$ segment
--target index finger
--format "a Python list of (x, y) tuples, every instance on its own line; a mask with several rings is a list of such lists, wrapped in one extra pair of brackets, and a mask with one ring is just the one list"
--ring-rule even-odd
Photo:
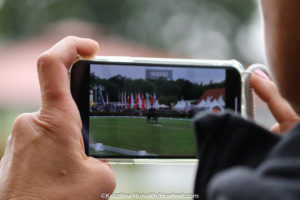
[(292, 121), (299, 120), (298, 116), (290, 105), (280, 94), (278, 90), (273, 82), (269, 80), (261, 78), (257, 75), (254, 72), (251, 77), (251, 85), (256, 93), (268, 106), (270, 110), (275, 118), (280, 124), (287, 121)]
[(42, 105), (52, 106), (56, 107), (58, 103), (63, 104), (61, 103), (67, 102), (72, 99), (70, 88), (69, 71), (72, 64), (75, 61), (80, 57), (78, 56), (87, 57), (91, 57), (97, 52), (98, 48), (98, 43), (90, 39), (82, 38), (71, 36), (65, 38), (59, 42), (47, 51), (40, 55), (38, 59), (37, 65), (42, 101)]

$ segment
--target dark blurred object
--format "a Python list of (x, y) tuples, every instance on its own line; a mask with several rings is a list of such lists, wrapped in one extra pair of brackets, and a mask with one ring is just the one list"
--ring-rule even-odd
[(238, 166), (245, 166), (251, 168), (257, 167), (267, 156), (272, 147), (280, 140), (280, 136), (271, 133), (265, 129), (253, 123), (231, 113), (226, 113), (218, 115), (211, 114), (200, 117), (195, 121), (195, 130), (197, 139), (199, 163), (195, 187), (195, 193), (199, 194), (201, 198), (199, 199), (206, 199), (205, 196), (208, 184), (216, 174), (230, 168)]

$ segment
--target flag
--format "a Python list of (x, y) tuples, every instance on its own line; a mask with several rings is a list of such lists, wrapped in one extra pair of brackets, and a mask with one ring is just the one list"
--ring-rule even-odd
[(127, 99), (126, 92), (124, 92), (123, 95), (124, 96), (123, 99), (124, 104), (126, 105)]
[(92, 102), (98, 102), (97, 89), (97, 88), (93, 90), (94, 93), (93, 98), (94, 96), (94, 101)]
[(121, 92), (121, 103), (123, 106), (123, 92)]
[(154, 108), (158, 109), (159, 107), (159, 101), (157, 100), (156, 99), (154, 104), (153, 107)]
[(152, 94), (150, 94), (150, 106), (153, 106), (154, 100)]
[(145, 101), (143, 93), (142, 94), (142, 109), (145, 109)]
[(127, 103), (129, 109), (130, 107), (130, 96), (128, 94), (127, 99)]
[(108, 94), (106, 94), (106, 104), (109, 105), (109, 101)]
[(153, 95), (154, 102), (153, 107), (157, 109), (158, 109), (159, 104), (156, 96), (156, 95), (155, 91)]
[(138, 107), (138, 96), (136, 92), (135, 94), (135, 105), (137, 109)]
[(142, 108), (142, 101), (140, 93), (138, 93), (138, 107), (141, 108)]
[(131, 99), (130, 104), (131, 102), (131, 108), (134, 108), (134, 100), (132, 92), (131, 94)]
[(102, 94), (102, 90), (101, 92), (99, 85), (97, 85), (97, 91), (99, 96), (97, 97), (99, 97), (98, 101), (99, 103), (104, 105), (105, 104), (104, 99)]
[(146, 108), (149, 109), (150, 108), (149, 95), (148, 93), (145, 93), (146, 103)]
[(93, 90), (90, 90), (90, 104), (94, 102), (93, 99)]

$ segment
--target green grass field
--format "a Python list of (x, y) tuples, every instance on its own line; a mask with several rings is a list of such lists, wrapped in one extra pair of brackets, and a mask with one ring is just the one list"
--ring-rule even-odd
[[(116, 147), (135, 151), (144, 150), (148, 153), (161, 155), (162, 156), (194, 156), (196, 153), (196, 146), (195, 137), (193, 132), (192, 121), (176, 119), (158, 119), (158, 123), (152, 122), (148, 124), (146, 118), (115, 117), (104, 117), (96, 118), (92, 117), (90, 120), (90, 143), (101, 143), (104, 145)], [(104, 152), (109, 155), (113, 155), (112, 153), (103, 151), (102, 156)], [(97, 153), (90, 149), (90, 153)]]

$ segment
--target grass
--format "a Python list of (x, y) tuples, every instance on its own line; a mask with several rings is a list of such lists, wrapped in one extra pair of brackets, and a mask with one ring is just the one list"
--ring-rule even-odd
[(152, 122), (148, 124), (145, 118), (115, 117), (101, 117), (99, 118), (90, 118), (90, 143), (96, 142), (100, 142), (105, 145), (137, 151), (141, 150), (145, 150), (149, 153), (165, 156), (194, 156), (196, 153), (196, 144), (191, 121), (176, 119), (158, 119), (158, 123)]

